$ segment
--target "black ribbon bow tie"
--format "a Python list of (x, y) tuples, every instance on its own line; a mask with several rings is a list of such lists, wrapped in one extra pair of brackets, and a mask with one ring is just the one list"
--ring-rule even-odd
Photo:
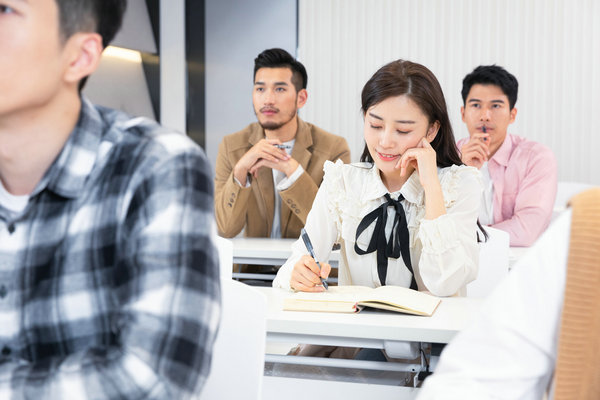
[[(387, 201), (377, 208), (365, 216), (359, 224), (356, 233), (356, 239), (354, 248), (358, 255), (368, 254), (377, 251), (377, 266), (379, 279), (382, 285), (386, 285), (386, 281), (388, 262), (388, 258), (399, 258), (402, 254), (402, 258), (406, 266), (412, 275), (410, 288), (417, 291), (417, 287), (410, 258), (409, 237), (406, 216), (401, 202), (404, 198), (401, 193), (398, 200), (393, 200), (388, 192), (385, 196)], [(374, 231), (367, 249), (363, 251), (358, 245), (358, 239), (361, 233), (375, 221), (376, 223)], [(386, 241), (385, 230), (387, 219), (387, 210), (391, 205), (396, 211), (389, 241)]]

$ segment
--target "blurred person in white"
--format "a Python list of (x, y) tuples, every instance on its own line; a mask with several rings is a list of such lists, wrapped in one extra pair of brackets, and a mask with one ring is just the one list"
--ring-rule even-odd
[(571, 200), (572, 208), (559, 216), (485, 302), (477, 319), (471, 326), (461, 333), (445, 348), (433, 375), (427, 378), (418, 400), (442, 399), (446, 400), (459, 399), (542, 399), (545, 395), (554, 400), (572, 399), (583, 400), (600, 399), (600, 290), (600, 246), (600, 187), (578, 195)]

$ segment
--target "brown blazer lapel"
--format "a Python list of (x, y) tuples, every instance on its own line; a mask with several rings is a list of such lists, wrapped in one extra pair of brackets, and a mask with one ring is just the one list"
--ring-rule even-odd
[[(313, 141), (310, 128), (307, 124), (298, 117), (298, 128), (293, 149), (292, 150), (292, 156), (303, 168), (306, 172), (312, 155), (312, 153), (309, 149), (313, 146)], [(291, 211), (289, 207), (283, 204), (282, 203), (281, 212), (281, 229), (282, 237), (286, 237), (287, 231), (291, 217)]]
[(298, 130), (295, 138), (296, 140), (294, 146), (292, 150), (292, 156), (295, 160), (299, 162), (302, 167), (303, 167), (306, 171), (312, 154), (308, 149), (312, 147), (313, 143), (312, 137), (309, 126), (305, 122), (298, 118)]
[[(259, 208), (259, 215), (250, 216), (250, 218), (262, 219), (265, 226), (265, 233), (266, 237), (269, 237), (271, 232), (274, 212), (274, 187), (272, 170), (268, 168), (260, 168), (256, 177), (252, 186), (253, 191), (257, 200), (257, 204)], [(253, 146), (265, 137), (263, 129), (258, 124), (249, 137), (250, 146)]]
[(257, 199), (260, 199), (257, 201), (260, 211), (260, 215), (254, 217), (258, 218), (262, 218), (261, 215), (265, 216), (266, 235), (269, 236), (271, 231), (274, 212), (274, 195), (275, 191), (274, 186), (272, 170), (269, 168), (264, 167), (259, 169), (258, 174), (253, 186), (253, 190)]

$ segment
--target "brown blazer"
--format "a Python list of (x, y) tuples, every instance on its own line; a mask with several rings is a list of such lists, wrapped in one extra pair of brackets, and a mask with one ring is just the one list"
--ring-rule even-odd
[[(252, 123), (241, 131), (225, 136), (220, 145), (216, 162), (215, 191), (215, 211), (219, 235), (226, 237), (234, 237), (245, 228), (245, 237), (270, 237), (273, 219), (275, 194), (272, 171), (268, 168), (261, 168), (256, 179), (252, 179), (250, 187), (244, 188), (235, 182), (232, 169), (239, 160), (252, 146), (265, 137), (263, 128), (257, 123)], [(304, 172), (292, 186), (280, 193), (282, 199), (281, 214), (281, 234), (283, 238), (298, 238), (315, 196), (323, 178), (323, 165), (326, 160), (334, 161), (340, 159), (346, 163), (350, 162), (350, 150), (345, 139), (327, 132), (298, 118), (298, 129), (291, 155), (304, 168)]]

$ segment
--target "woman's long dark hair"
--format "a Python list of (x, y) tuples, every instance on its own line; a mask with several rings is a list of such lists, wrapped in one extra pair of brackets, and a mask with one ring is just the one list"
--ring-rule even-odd
[[(361, 93), (361, 108), (364, 116), (369, 108), (391, 97), (395, 97), (404, 95), (411, 99), (422, 111), (427, 117), (430, 125), (438, 121), (440, 126), (436, 136), (430, 144), (436, 153), (436, 163), (438, 167), (448, 167), (452, 165), (463, 165), (455, 143), (455, 139), (449, 118), (445, 99), (440, 85), (434, 74), (423, 65), (404, 60), (396, 60), (381, 67), (366, 83)], [(360, 161), (374, 163), (366, 143)], [(487, 241), (488, 234), (477, 220), (477, 224)], [(477, 240), (481, 241), (478, 233)]]
[[(440, 85), (434, 74), (423, 65), (404, 60), (398, 60), (389, 63), (379, 69), (367, 82), (363, 88), (361, 98), (362, 104), (361, 108), (364, 116), (369, 108), (389, 98), (404, 95), (410, 98), (422, 111), (427, 117), (430, 125), (438, 121), (440, 125), (439, 130), (431, 145), (436, 153), (437, 167), (447, 167), (454, 164), (458, 165), (462, 164), (456, 145), (453, 132), (448, 115), (445, 99)], [(366, 145), (360, 159), (360, 161), (374, 163)]]

